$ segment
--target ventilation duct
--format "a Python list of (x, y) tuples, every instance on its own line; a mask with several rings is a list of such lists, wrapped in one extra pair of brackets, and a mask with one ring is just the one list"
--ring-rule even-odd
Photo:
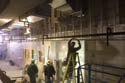
[(42, 4), (34, 9), (33, 14), (33, 15), (40, 16), (46, 16), (44, 17), (49, 16), (51, 16), (51, 6), (47, 3), (43, 3), (45, 4)]
[(23, 14), (24, 15), (19, 16), (19, 20), (22, 21), (22, 19), (24, 19), (28, 17), (29, 16), (35, 17), (38, 18), (36, 17), (42, 18), (40, 17), (44, 18), (50, 16), (51, 16), (51, 5), (48, 4), (52, 1), (50, 0), (46, 0), (46, 2), (42, 3), (39, 5), (31, 9)]
[(86, 10), (88, 5), (88, 1), (86, 0), (66, 0), (66, 1), (71, 7), (74, 11), (82, 11), (84, 13)]

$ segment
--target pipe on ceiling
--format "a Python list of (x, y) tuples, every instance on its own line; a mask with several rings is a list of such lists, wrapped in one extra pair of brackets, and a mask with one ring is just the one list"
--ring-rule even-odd
[[(95, 34), (89, 34), (81, 35), (77, 35), (65, 36), (53, 37), (47, 37), (44, 39), (51, 39), (64, 38), (76, 38), (80, 37), (78, 38), (83, 37), (94, 37), (103, 36), (107, 36), (107, 33), (99, 33)], [(125, 31), (121, 32), (113, 32), (109, 34), (110, 36), (115, 35), (125, 35)]]

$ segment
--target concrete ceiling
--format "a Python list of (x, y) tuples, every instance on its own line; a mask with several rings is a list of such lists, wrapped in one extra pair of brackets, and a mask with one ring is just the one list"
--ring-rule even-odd
[[(14, 36), (16, 36), (20, 35), (20, 36), (24, 35), (24, 33), (26, 30), (21, 26), (14, 26), (16, 27), (15, 29), (13, 25), (13, 27), (9, 25), (15, 24), (14, 23), (16, 20), (16, 23), (18, 19), (19, 21), (19, 16), (25, 16), (25, 13), (27, 16), (27, 13), (43, 16), (47, 16), (51, 15), (51, 8), (49, 4), (47, 4), (51, 2), (48, 2), (52, 0), (10, 0), (8, 5), (6, 7), (0, 14), (0, 19), (11, 19), (15, 21), (8, 22), (4, 22), (0, 21), (0, 31), (3, 31), (3, 29), (10, 29), (10, 31), (6, 31), (6, 33), (15, 34)], [(58, 10), (69, 10), (69, 6), (67, 7), (66, 5), (66, 8), (64, 4), (66, 4), (65, 0), (53, 0), (53, 3), (51, 5), (52, 7), (57, 9)], [(37, 32), (36, 28), (34, 31), (36, 31), (33, 33), (37, 33)], [(2, 2), (1, 0), (0, 3)], [(71, 8), (70, 9), (71, 11)]]
[[(0, 13), (0, 19), (17, 19), (19, 16), (22, 16), (25, 13), (31, 9), (32, 9), (38, 6), (39, 8), (36, 9), (39, 9), (40, 8), (42, 10), (42, 12), (47, 12), (47, 11), (43, 11), (43, 9), (47, 9), (47, 7), (43, 7), (42, 5), (46, 5), (44, 4), (45, 2), (51, 1), (51, 0), (10, 0), (8, 5), (6, 6), (6, 8)], [(52, 5), (51, 5), (53, 8), (56, 8), (59, 7), (60, 8), (61, 5), (66, 4), (65, 0), (52, 0), (53, 2), (52, 2)], [(63, 7), (61, 10), (64, 10), (70, 7), (66, 7), (66, 8)], [(3, 25), (5, 23), (0, 21), (0, 25)], [(39, 4), (42, 8), (39, 7)], [(2, 3), (2, 1), (0, 1), (0, 3)], [(40, 5), (41, 3), (42, 5)], [(38, 14), (39, 12), (37, 12)], [(42, 3), (43, 3), (43, 4)], [(40, 12), (41, 13), (41, 12)]]
[[(31, 9), (44, 2), (45, 1), (47, 0), (10, 0), (9, 4), (8, 5), (3, 11), (3, 12), (0, 13), (0, 19), (16, 19), (21, 15), (25, 13), (27, 11)], [(1, 25), (4, 23), (0, 22), (0, 26)]]

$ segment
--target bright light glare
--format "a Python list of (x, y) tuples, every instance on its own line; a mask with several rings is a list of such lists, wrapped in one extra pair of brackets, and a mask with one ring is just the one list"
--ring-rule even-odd
[(31, 16), (33, 15), (27, 17), (28, 22), (36, 22), (44, 19), (44, 18), (36, 16)]
[(28, 18), (27, 16), (28, 22), (33, 22), (33, 17), (32, 16), (28, 16)]
[(0, 42), (3, 42), (3, 38), (0, 34)]
[(20, 44), (15, 41), (14, 41), (9, 43), (9, 48), (10, 46), (11, 50), (16, 50), (18, 49), (14, 49)]
[(26, 35), (31, 33), (30, 30), (30, 28), (26, 28), (26, 32), (23, 34), (27, 34)]
[(24, 22), (28, 20), (26, 19), (22, 19), (23, 22), (24, 20)]
[(66, 47), (67, 46), (62, 46), (62, 49), (65, 49)]
[(27, 38), (27, 40), (36, 40), (38, 38), (33, 37), (35, 38), (32, 37), (28, 37), (30, 38)]
[(1, 22), (6, 22), (4, 23), (11, 21), (13, 19), (0, 19)]
[(5, 37), (5, 41), (8, 41), (10, 39), (7, 37)]
[(0, 30), (0, 34), (3, 34), (5, 32), (1, 31)]

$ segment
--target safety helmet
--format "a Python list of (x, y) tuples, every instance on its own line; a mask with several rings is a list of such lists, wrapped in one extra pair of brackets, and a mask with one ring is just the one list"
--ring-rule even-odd
[(31, 63), (35, 63), (35, 60), (33, 59), (32, 58)]
[(47, 64), (50, 64), (52, 62), (49, 60), (48, 59)]

